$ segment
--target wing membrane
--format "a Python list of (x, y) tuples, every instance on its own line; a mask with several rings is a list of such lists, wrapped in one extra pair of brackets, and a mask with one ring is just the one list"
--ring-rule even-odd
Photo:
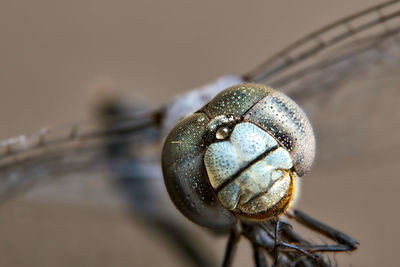
[[(247, 76), (252, 81), (260, 81), (281, 89), (294, 99), (303, 107), (309, 116), (316, 131), (318, 150), (317, 161), (321, 163), (336, 160), (345, 160), (357, 158), (361, 155), (378, 157), (388, 155), (387, 151), (397, 149), (400, 144), (397, 137), (400, 132), (399, 126), (400, 111), (397, 107), (396, 101), (400, 96), (400, 39), (399, 35), (400, 25), (398, 21), (400, 6), (396, 0), (349, 17), (313, 33), (279, 53)], [(371, 15), (372, 12), (378, 14), (351, 32), (339, 33), (337, 37), (333, 37), (328, 45), (318, 46), (319, 38), (335, 28), (350, 24), (364, 16)], [(311, 41), (318, 45), (302, 53), (297, 53), (294, 60), (288, 60), (287, 54), (294, 54), (305, 44)], [(381, 142), (382, 133), (390, 129), (390, 134), (385, 135), (385, 142)], [(380, 12), (382, 8), (388, 9), (387, 15), (384, 19)], [(391, 21), (391, 27), (384, 26)], [(362, 30), (364, 38), (358, 35)]]
[[(132, 116), (124, 114), (99, 122), (79, 124), (52, 130), (43, 129), (29, 136), (20, 136), (16, 138), (6, 140), (0, 143), (0, 197), (4, 200), (16, 194), (24, 191), (45, 180), (56, 180), (73, 173), (80, 173), (82, 177), (84, 173), (105, 172), (118, 165), (120, 175), (129, 170), (121, 157), (115, 155), (111, 157), (111, 153), (117, 154), (109, 147), (116, 145), (130, 147), (135, 150), (132, 155), (140, 153), (144, 150), (144, 144), (152, 144), (157, 138), (157, 133), (156, 123), (151, 115)], [(142, 157), (135, 157), (141, 159), (141, 163), (151, 165), (154, 159), (144, 153)], [(137, 177), (144, 177), (142, 173), (137, 173)], [(151, 177), (153, 171), (146, 177)]]

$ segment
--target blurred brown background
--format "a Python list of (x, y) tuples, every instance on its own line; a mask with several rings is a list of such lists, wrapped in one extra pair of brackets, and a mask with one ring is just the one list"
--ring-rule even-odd
[[(52, 1), (48, 0), (28, 1), (1, 0), (0, 8), (0, 139), (34, 131), (43, 126), (56, 126), (90, 118), (90, 83), (98, 79), (111, 79), (120, 91), (129, 92), (136, 98), (153, 104), (164, 103), (176, 94), (210, 81), (221, 75), (235, 73), (241, 74), (251, 69), (278, 50), (308, 33), (330, 22), (380, 2), (376, 0), (323, 1), (319, 0), (287, 1), (158, 1)], [(73, 189), (72, 201), (54, 201), (23, 199), (15, 200), (0, 209), (0, 266), (178, 266), (175, 256), (163, 248), (164, 244), (133, 224), (124, 210), (116, 197), (114, 206), (95, 201), (80, 204), (81, 196), (93, 191), (83, 185), (83, 189)], [(396, 241), (399, 234), (391, 206), (374, 208), (374, 213), (352, 197), (354, 186), (347, 190), (338, 184), (334, 173), (329, 174), (317, 168), (315, 176), (329, 176), (304, 185), (306, 193), (299, 204), (302, 209), (353, 236), (361, 242), (360, 249), (345, 258), (346, 266), (395, 266), (395, 252), (399, 247)], [(234, 266), (241, 266), (250, 260), (250, 250), (243, 241), (239, 262)], [(214, 245), (217, 257), (222, 257), (225, 239), (218, 239)], [(110, 193), (106, 181), (97, 190)], [(375, 184), (365, 184), (374, 195)], [(377, 193), (376, 198), (386, 195), (386, 191)]]

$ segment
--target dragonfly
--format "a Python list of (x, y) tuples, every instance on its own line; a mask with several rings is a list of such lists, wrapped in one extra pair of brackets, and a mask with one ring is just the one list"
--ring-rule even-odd
[[(327, 175), (333, 182), (356, 188), (354, 180), (346, 180), (347, 176), (358, 174), (359, 178), (371, 175), (382, 175), (374, 165), (383, 166), (386, 175), (396, 175), (390, 172), (398, 160), (395, 152), (399, 145), (396, 120), (400, 117), (396, 102), (398, 91), (396, 87), (400, 79), (398, 68), (400, 52), (398, 31), (400, 8), (397, 1), (390, 1), (363, 11), (338, 21), (308, 35), (279, 52), (257, 68), (245, 74), (223, 77), (203, 87), (179, 96), (168, 104), (155, 110), (137, 110), (114, 98), (100, 106), (98, 111), (99, 117), (98, 121), (54, 129), (43, 129), (31, 135), (8, 139), (1, 142), (0, 169), (1, 173), (0, 196), (3, 203), (35, 187), (59, 180), (71, 173), (79, 174), (108, 171), (114, 179), (117, 186), (128, 200), (131, 209), (147, 226), (160, 231), (191, 260), (200, 266), (215, 266), (207, 256), (206, 246), (194, 244), (183, 223), (171, 216), (173, 208), (168, 201), (163, 185), (159, 162), (162, 140), (169, 130), (179, 119), (201, 107), (221, 90), (235, 83), (246, 82), (263, 83), (281, 90), (297, 102), (309, 116), (316, 132), (318, 148), (316, 167), (306, 179), (311, 179), (314, 171), (320, 176)], [(254, 258), (259, 266), (263, 266), (265, 245), (270, 243), (275, 234), (269, 223), (260, 225), (244, 225), (244, 233), (254, 246)], [(281, 264), (316, 264), (310, 256), (300, 252), (282, 250)], [(292, 243), (312, 246), (318, 243), (308, 241), (283, 223), (282, 236)], [(297, 218), (300, 223), (312, 225), (312, 219), (302, 212), (297, 211), (286, 216)], [(324, 234), (337, 240), (344, 235), (326, 226)], [(253, 236), (254, 230), (264, 238), (259, 244), (258, 235)], [(361, 174), (352, 171), (340, 171), (341, 169), (356, 170)], [(227, 247), (232, 246), (233, 235)], [(319, 264), (332, 265), (325, 261)], [(274, 253), (274, 247), (267, 253)], [(314, 254), (319, 256), (322, 252), (318, 251)]]

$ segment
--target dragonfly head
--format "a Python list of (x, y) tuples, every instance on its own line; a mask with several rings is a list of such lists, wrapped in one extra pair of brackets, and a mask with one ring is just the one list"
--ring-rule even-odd
[(165, 141), (162, 158), (162, 165), (165, 183), (170, 196), (177, 208), (188, 218), (198, 224), (211, 228), (230, 229), (237, 219), (264, 220), (280, 215), (290, 206), (295, 194), (296, 180), (310, 169), (315, 154), (315, 140), (311, 126), (305, 114), (297, 104), (285, 95), (263, 85), (249, 84), (240, 84), (224, 90), (197, 112), (180, 121), (172, 130)]

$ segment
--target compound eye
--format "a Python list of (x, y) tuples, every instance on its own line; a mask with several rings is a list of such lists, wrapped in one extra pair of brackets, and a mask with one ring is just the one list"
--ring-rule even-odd
[(220, 140), (224, 140), (225, 139), (229, 136), (230, 133), (230, 129), (227, 127), (220, 127), (216, 132), (216, 139)]

